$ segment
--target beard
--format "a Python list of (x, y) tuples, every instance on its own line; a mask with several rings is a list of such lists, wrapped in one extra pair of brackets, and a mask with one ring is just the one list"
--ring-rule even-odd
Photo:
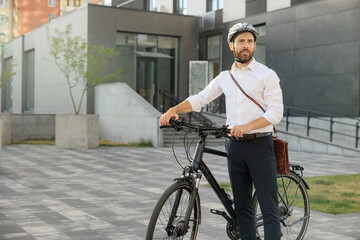
[(252, 58), (254, 54), (254, 51), (246, 50), (239, 50), (241, 51), (236, 51), (232, 52), (234, 53), (234, 60), (242, 64), (249, 62)]

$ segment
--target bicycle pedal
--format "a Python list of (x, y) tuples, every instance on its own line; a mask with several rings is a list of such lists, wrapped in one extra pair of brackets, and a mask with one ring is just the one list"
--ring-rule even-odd
[(223, 212), (215, 209), (211, 209), (210, 211), (212, 214), (221, 215), (222, 215)]

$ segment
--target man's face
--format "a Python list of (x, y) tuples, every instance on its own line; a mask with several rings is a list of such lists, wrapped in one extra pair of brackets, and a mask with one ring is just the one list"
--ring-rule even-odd
[(233, 42), (230, 42), (230, 48), (234, 53), (235, 58), (237, 58), (244, 62), (250, 61), (252, 57), (253, 57), (256, 46), (256, 42), (254, 41), (254, 37), (252, 33), (248, 32), (244, 32), (237, 35), (237, 36)]

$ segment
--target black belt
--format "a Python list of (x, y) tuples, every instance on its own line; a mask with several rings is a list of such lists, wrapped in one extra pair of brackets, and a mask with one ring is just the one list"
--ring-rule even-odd
[(272, 135), (272, 133), (271, 132), (268, 132), (264, 133), (260, 133), (248, 134), (244, 134), (244, 136), (242, 137), (238, 137), (230, 136), (230, 139), (237, 141), (245, 141), (252, 140), (268, 136)]

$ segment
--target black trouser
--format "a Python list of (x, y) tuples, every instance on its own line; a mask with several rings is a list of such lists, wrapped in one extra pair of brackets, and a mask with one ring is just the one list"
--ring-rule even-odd
[(228, 139), (226, 143), (226, 149), (228, 156), (228, 167), (231, 184), (234, 197), (235, 209), (241, 240), (255, 240), (256, 236), (255, 223), (252, 205), (252, 186), (254, 183), (264, 220), (265, 240), (279, 240), (281, 237), (279, 215), (278, 209), (276, 171), (276, 161), (274, 153), (274, 145), (272, 136), (267, 136), (256, 139), (244, 141), (230, 140)]

